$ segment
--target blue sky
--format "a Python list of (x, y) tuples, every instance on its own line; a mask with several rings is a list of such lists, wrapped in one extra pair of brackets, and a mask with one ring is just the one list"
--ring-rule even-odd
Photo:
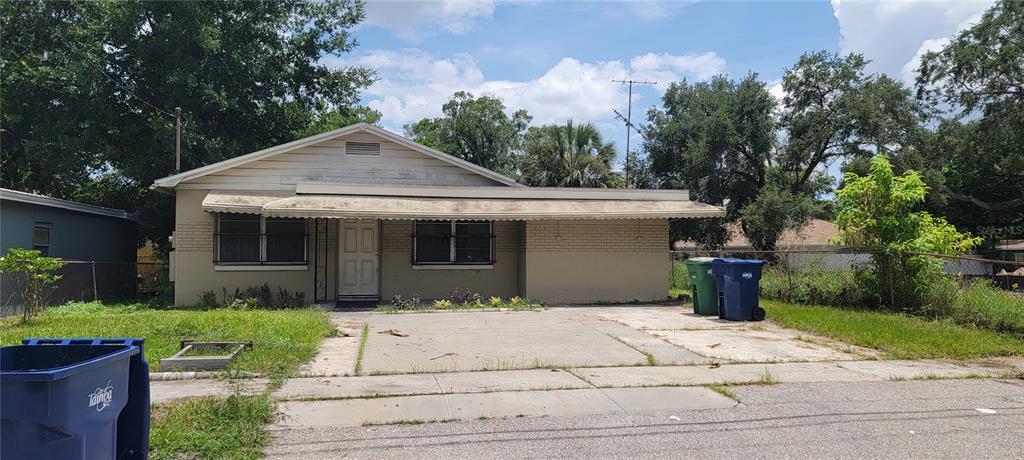
[(942, 46), (955, 32), (972, 23), (991, 4), (991, 0), (931, 1), (910, 0), (878, 1), (725, 2), (721, 1), (624, 2), (602, 1), (550, 2), (546, 1), (444, 0), (418, 1), (368, 0), (366, 21), (354, 32), (360, 45), (354, 53), (326, 60), (337, 65), (358, 64), (377, 69), (380, 80), (365, 92), (362, 102), (384, 113), (383, 126), (399, 133), (403, 124), (439, 114), (442, 103), (458, 89), (502, 98), (509, 110), (527, 109), (537, 124), (573, 119), (593, 122), (624, 151), (625, 129), (613, 119), (612, 109), (624, 111), (627, 102), (626, 89), (610, 81), (623, 78), (654, 80), (660, 84), (634, 94), (634, 113), (642, 124), (645, 109), (657, 103), (665, 87), (671, 81), (705, 79), (721, 72), (737, 78), (755, 71), (781, 97), (779, 83), (785, 68), (792, 65), (803, 52), (823, 49), (842, 52), (859, 52), (874, 61), (868, 69), (911, 82), (918, 55)]

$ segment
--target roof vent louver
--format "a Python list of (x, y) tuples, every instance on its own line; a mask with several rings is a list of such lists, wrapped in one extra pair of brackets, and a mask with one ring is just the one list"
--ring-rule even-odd
[(380, 143), (364, 142), (346, 142), (345, 150), (346, 154), (359, 155), (380, 155)]

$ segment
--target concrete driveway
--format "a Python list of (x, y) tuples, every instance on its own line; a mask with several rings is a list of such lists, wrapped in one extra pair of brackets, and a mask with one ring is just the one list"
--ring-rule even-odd
[[(368, 375), (546, 368), (561, 368), (766, 362), (847, 361), (869, 358), (874, 352), (777, 327), (769, 322), (752, 323), (732, 322), (696, 315), (678, 306), (654, 305), (566, 307), (522, 312), (358, 313), (334, 312), (334, 320), (351, 336), (323, 343), (321, 354), (334, 359), (317, 359), (304, 371), (313, 375)], [(367, 324), (367, 332), (362, 357), (358, 356), (359, 336), (358, 324)], [(354, 368), (359, 360), (359, 372)]]

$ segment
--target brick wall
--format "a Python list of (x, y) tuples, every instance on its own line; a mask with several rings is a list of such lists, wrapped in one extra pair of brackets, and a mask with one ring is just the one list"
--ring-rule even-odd
[(663, 252), (667, 250), (667, 219), (643, 219), (641, 220), (572, 220), (550, 221), (530, 221), (526, 223), (526, 250), (542, 252), (568, 252), (584, 250), (600, 250), (606, 252)]
[(214, 245), (215, 222), (213, 216), (209, 214), (209, 218), (201, 221), (183, 222), (177, 223), (174, 235), (174, 249), (181, 251), (213, 251)]

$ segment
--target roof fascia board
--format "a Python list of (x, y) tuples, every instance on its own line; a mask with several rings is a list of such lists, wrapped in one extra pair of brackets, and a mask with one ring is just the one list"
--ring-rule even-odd
[(690, 201), (688, 191), (683, 190), (602, 189), (598, 188), (563, 188), (529, 187), (523, 186), (511, 188), (485, 186), (477, 187), (443, 187), (409, 186), (353, 185), (317, 182), (304, 182), (296, 185), (296, 194), (318, 194), (341, 195), (426, 197), (449, 198), (539, 199), (590, 200), (672, 201)]
[(130, 216), (127, 211), (81, 203), (14, 190), (6, 189), (0, 189), (0, 199), (7, 200), (40, 206), (44, 206), (91, 214), (135, 221), (136, 219)]

